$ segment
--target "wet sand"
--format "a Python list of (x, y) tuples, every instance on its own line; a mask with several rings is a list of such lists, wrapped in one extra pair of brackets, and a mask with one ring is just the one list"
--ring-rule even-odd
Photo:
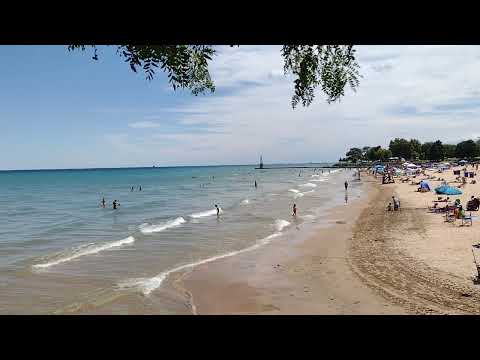
[(402, 307), (392, 304), (361, 281), (351, 268), (347, 255), (356, 221), (362, 212), (369, 207), (371, 199), (379, 190), (367, 182), (365, 186), (366, 193), (361, 200), (354, 200), (345, 205), (337, 207), (330, 213), (327, 220), (328, 226), (317, 230), (314, 235), (304, 239), (292, 234), (255, 251), (196, 267), (193, 271), (178, 278), (174, 281), (178, 289), (182, 289), (190, 300), (193, 312), (197, 314), (400, 314), (405, 313)]

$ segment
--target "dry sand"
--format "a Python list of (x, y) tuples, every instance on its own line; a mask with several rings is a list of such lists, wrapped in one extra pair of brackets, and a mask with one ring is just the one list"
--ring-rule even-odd
[[(293, 236), (281, 240), (256, 251), (197, 267), (191, 272), (176, 279), (175, 284), (190, 297), (194, 313), (202, 314), (451, 314), (480, 314), (480, 288), (472, 282), (476, 272), (472, 254), (472, 246), (480, 241), (480, 224), (475, 217), (473, 226), (461, 226), (461, 221), (446, 223), (442, 215), (429, 213), (427, 209), (437, 197), (434, 192), (418, 193), (417, 186), (401, 183), (382, 185), (380, 177), (364, 176), (362, 181), (368, 189), (368, 196), (347, 206), (335, 208), (329, 218), (330, 226), (319, 230), (306, 240)], [(480, 184), (467, 184), (460, 198), (464, 206), (471, 195), (480, 195)], [(402, 205), (399, 212), (386, 212), (386, 206), (393, 195), (399, 197)], [(439, 174), (427, 170), (427, 175), (440, 176), (455, 186), (453, 170)], [(441, 182), (428, 180), (433, 190)], [(480, 262), (479, 250), (475, 251)], [(419, 181), (424, 175), (413, 180)]]

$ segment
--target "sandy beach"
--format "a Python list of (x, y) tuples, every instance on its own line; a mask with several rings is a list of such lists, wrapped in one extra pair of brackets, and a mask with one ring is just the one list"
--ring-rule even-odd
[(328, 217), (328, 224), (320, 229), (312, 236), (305, 238), (297, 238), (293, 235), (278, 242), (274, 242), (254, 252), (241, 254), (237, 256), (197, 267), (191, 272), (176, 280), (177, 287), (184, 289), (191, 301), (195, 313), (200, 314), (401, 314), (405, 313), (402, 307), (392, 304), (369, 287), (352, 271), (347, 257), (348, 251), (356, 221), (362, 212), (369, 207), (370, 199), (379, 191), (370, 183), (366, 183), (366, 194), (360, 199), (351, 201), (346, 205), (334, 208)]
[[(473, 218), (473, 226), (461, 226), (461, 220), (447, 224), (443, 215), (428, 213), (428, 208), (437, 197), (432, 189), (441, 182), (428, 180), (432, 188), (430, 193), (419, 193), (416, 186), (400, 182), (398, 178), (395, 184), (381, 185), (381, 179), (365, 174), (362, 179), (366, 192), (363, 198), (349, 202), (348, 206), (338, 206), (328, 215), (328, 225), (317, 230), (314, 235), (302, 239), (292, 236), (253, 252), (203, 265), (175, 279), (175, 286), (187, 295), (196, 314), (465, 314), (480, 313), (480, 287), (472, 282), (476, 273), (471, 247), (478, 242), (480, 227)], [(471, 195), (480, 195), (480, 184), (467, 184), (460, 198), (464, 206)], [(400, 198), (402, 206), (400, 212), (386, 212), (386, 206), (393, 195)], [(439, 176), (454, 185), (455, 177), (451, 169), (439, 175), (427, 170), (427, 176)], [(427, 177), (422, 175), (413, 180), (418, 181)]]

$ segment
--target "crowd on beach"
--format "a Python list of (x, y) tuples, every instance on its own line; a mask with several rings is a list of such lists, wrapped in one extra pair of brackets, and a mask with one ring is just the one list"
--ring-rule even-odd
[[(472, 227), (474, 222), (480, 217), (474, 213), (480, 211), (480, 189), (476, 180), (479, 164), (478, 162), (461, 160), (457, 162), (447, 162), (423, 164), (400, 163), (381, 165), (376, 165), (367, 170), (376, 178), (381, 174), (383, 185), (398, 182), (395, 186), (395, 193), (402, 194), (408, 199), (408, 205), (419, 204), (423, 201), (414, 200), (418, 197), (426, 197), (425, 210), (431, 214), (440, 214), (443, 218), (443, 223), (456, 227)], [(400, 210), (400, 201), (398, 197), (392, 196), (393, 201), (386, 206), (386, 211), (393, 211)], [(477, 270), (477, 274), (473, 281), (480, 281), (480, 267), (475, 258), (474, 250), (472, 249)], [(473, 244), (473, 248), (480, 248), (480, 244)], [(414, 187), (411, 194), (408, 190), (409, 186)], [(426, 194), (435, 194), (434, 199)]]

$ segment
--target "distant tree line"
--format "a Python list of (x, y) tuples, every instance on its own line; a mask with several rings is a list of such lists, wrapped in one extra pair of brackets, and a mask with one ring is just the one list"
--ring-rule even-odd
[(339, 161), (349, 161), (355, 163), (362, 160), (367, 161), (377, 161), (375, 160), (385, 161), (392, 157), (404, 158), (406, 160), (420, 160), (441, 161), (447, 158), (453, 158), (472, 159), (480, 155), (480, 138), (476, 141), (472, 140), (463, 141), (457, 144), (444, 144), (439, 140), (432, 142), (426, 142), (422, 144), (419, 140), (415, 139), (408, 140), (403, 138), (396, 138), (390, 141), (388, 149), (385, 149), (380, 146), (371, 147), (367, 146), (360, 148), (355, 147), (349, 149), (344, 158)]

